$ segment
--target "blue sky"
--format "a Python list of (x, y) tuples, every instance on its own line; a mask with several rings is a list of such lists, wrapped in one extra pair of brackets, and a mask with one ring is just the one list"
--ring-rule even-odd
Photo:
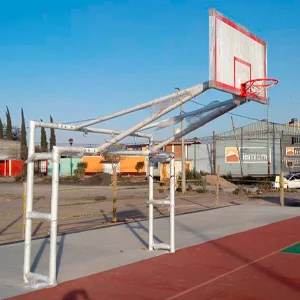
[[(293, 117), (300, 118), (300, 98), (298, 90), (299, 81), (300, 25), (299, 17), (300, 9), (300, 2), (286, 0), (228, 1), (174, 0), (118, 0), (112, 1), (81, 0), (23, 1), (9, 0), (0, 4), (0, 116), (5, 122), (5, 106), (9, 105), (14, 125), (20, 125), (20, 111), (23, 107), (27, 123), (31, 119), (41, 119), (48, 120), (51, 113), (57, 122), (79, 120), (104, 115), (172, 93), (176, 85), (183, 89), (208, 80), (208, 8), (215, 8), (262, 38), (268, 42), (268, 76), (279, 78), (279, 85), (270, 90), (271, 104), (271, 120), (283, 124)], [(103, 128), (125, 129), (150, 115), (150, 109), (102, 124)], [(190, 137), (211, 135), (213, 130), (220, 132), (231, 129), (230, 115), (225, 115), (193, 133)], [(266, 118), (266, 106), (251, 102), (233, 112), (260, 119)], [(58, 142), (65, 142), (71, 135), (77, 143), (97, 143), (103, 141), (103, 136), (92, 135), (85, 137), (80, 134), (68, 133), (57, 133)], [(229, 99), (230, 95), (214, 91), (210, 91), (195, 98), (199, 102), (206, 104), (211, 101)], [(234, 117), (237, 127), (253, 122), (246, 119)], [(170, 130), (155, 134), (158, 139), (170, 135)], [(200, 108), (195, 104), (187, 104), (186, 110)]]

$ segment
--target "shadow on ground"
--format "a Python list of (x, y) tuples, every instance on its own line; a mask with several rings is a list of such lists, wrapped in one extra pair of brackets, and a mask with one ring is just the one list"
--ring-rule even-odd
[[(280, 197), (277, 195), (273, 195), (275, 196), (266, 196), (254, 197), (250, 198), (250, 202), (252, 200), (262, 200), (269, 203), (277, 205), (280, 205)], [(284, 205), (290, 207), (300, 207), (300, 200), (289, 195), (288, 198), (286, 195), (284, 198)]]

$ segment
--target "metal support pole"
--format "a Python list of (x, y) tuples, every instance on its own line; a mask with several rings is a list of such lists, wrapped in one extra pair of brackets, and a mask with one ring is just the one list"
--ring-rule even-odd
[(22, 236), (24, 240), (25, 238), (25, 231), (26, 225), (25, 227), (26, 219), (26, 202), (27, 188), (27, 184), (25, 181), (23, 184), (23, 212), (22, 210), (23, 216), (23, 221)]
[(115, 144), (131, 134), (139, 130), (145, 126), (158, 119), (162, 117), (173, 110), (179, 107), (180, 105), (185, 103), (199, 95), (209, 89), (209, 86), (207, 81), (206, 83), (200, 84), (190, 93), (186, 96), (172, 104), (161, 110), (149, 117), (127, 130), (126, 130), (109, 141), (105, 143), (98, 147), (98, 151), (101, 153), (108, 149), (114, 144)]
[(216, 190), (216, 206), (220, 205), (219, 204), (219, 199), (220, 183), (220, 165), (218, 165), (217, 168), (217, 175)]
[(153, 153), (157, 152), (164, 147), (175, 140), (176, 140), (189, 133), (199, 128), (209, 122), (226, 113), (238, 106), (244, 104), (245, 102), (238, 103), (240, 102), (233, 100), (232, 99), (231, 103), (227, 104), (223, 107), (218, 108), (212, 111), (211, 113), (204, 117), (199, 120), (201, 121), (192, 124), (183, 130), (160, 143), (152, 147), (150, 151)]
[[(26, 216), (25, 239), (24, 260), (23, 273), (24, 281), (28, 283), (28, 276), (30, 272), (31, 245), (32, 227), (32, 219), (27, 216), (27, 214), (32, 212), (33, 206), (33, 191), (34, 169), (34, 161), (30, 161), (27, 165), (27, 195), (26, 212)], [(28, 158), (35, 154), (35, 122), (30, 120), (29, 146), (28, 149)]]
[(57, 247), (57, 223), (58, 201), (59, 178), (60, 154), (58, 149), (55, 145), (53, 148), (53, 163), (52, 186), (51, 206), (51, 210), (50, 245), (50, 249), (49, 272), (49, 285), (57, 285), (56, 276), (56, 269)]
[(170, 162), (170, 208), (170, 252), (173, 253), (175, 252), (175, 174), (174, 157), (173, 157)]
[(71, 178), (73, 175), (73, 163), (72, 154), (70, 160), (70, 164)]
[(153, 201), (153, 162), (151, 161), (151, 157), (149, 157), (149, 237), (148, 248), (150, 251), (153, 250), (153, 203), (150, 201)]
[(199, 84), (190, 88), (183, 90), (178, 93), (173, 93), (169, 95), (161, 97), (143, 104), (127, 109), (121, 111), (107, 116), (98, 118), (76, 126), (76, 130), (77, 130), (84, 127), (103, 122), (121, 116), (137, 111), (141, 110), (145, 108), (150, 107), (171, 99), (179, 95), (184, 97), (190, 93), (193, 93), (204, 85), (205, 87), (204, 91), (205, 90), (209, 89), (209, 82), (204, 82), (206, 83)]
[(283, 206), (284, 206), (284, 182), (283, 173), (281, 170), (280, 175), (280, 205)]
[[(186, 179), (185, 160), (185, 140), (185, 136), (182, 136), (181, 140), (182, 158), (181, 162), (182, 166), (182, 169), (181, 188), (183, 195), (186, 191)], [(181, 131), (185, 130), (184, 129), (184, 119), (182, 119), (181, 124)], [(181, 109), (180, 111), (182, 115), (184, 112), (183, 105), (181, 105)]]
[(242, 178), (244, 176), (243, 173), (243, 163), (241, 155), (239, 146), (238, 145), (237, 137), (233, 118), (231, 115), (232, 125), (232, 126), (235, 138), (236, 143), (236, 147), (239, 158), (240, 166), (241, 174)]
[(217, 171), (216, 166), (216, 138), (215, 131), (213, 131), (213, 138), (212, 153), (213, 169), (213, 174), (216, 174)]
[(117, 222), (117, 189), (117, 164), (112, 163), (113, 173), (112, 179), (113, 187), (113, 215), (112, 222)]
[(268, 170), (268, 176), (270, 179), (270, 169), (271, 165), (270, 158), (270, 135), (269, 120), (270, 104), (270, 98), (267, 98), (267, 140), (268, 138), (267, 143), (267, 152), (268, 150), (267, 154), (268, 160), (267, 166), (268, 168), (267, 172)]

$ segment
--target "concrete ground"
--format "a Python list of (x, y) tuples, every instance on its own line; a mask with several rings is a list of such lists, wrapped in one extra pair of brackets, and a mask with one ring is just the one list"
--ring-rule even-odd
[[(58, 229), (59, 233), (67, 233), (104, 227), (111, 223), (113, 206), (112, 201), (112, 188), (108, 186), (101, 187), (68, 185), (60, 185), (59, 199), (58, 218), (59, 218)], [(2, 183), (0, 186), (0, 244), (4, 244), (23, 240), (23, 189), (22, 184), (16, 183)], [(148, 196), (148, 188), (127, 186), (123, 187), (119, 186), (117, 197), (117, 217), (118, 221), (126, 219), (143, 219), (147, 218), (148, 210), (146, 203)], [(204, 193), (199, 193), (195, 191), (190, 191), (185, 194), (176, 193), (176, 213), (178, 214), (209, 209), (215, 207), (216, 196), (214, 186), (207, 186), (207, 191)], [(243, 193), (237, 194), (230, 190), (220, 190), (220, 201), (219, 206), (227, 206), (239, 204), (246, 205), (260, 205), (275, 206), (279, 205), (279, 191), (247, 194)], [(34, 185), (34, 210), (44, 212), (50, 212), (51, 185), (41, 184)], [(34, 237), (44, 237), (48, 235), (49, 231), (49, 222), (41, 220), (34, 220), (32, 229)], [(300, 206), (300, 192), (291, 193), (285, 192), (285, 205), (290, 206)], [(169, 193), (167, 188), (156, 185), (154, 193), (155, 199), (166, 199)], [(166, 216), (169, 214), (168, 206), (157, 206), (154, 212), (155, 217)]]
[[(165, 251), (156, 251), (150, 252), (146, 251), (148, 236), (148, 229), (146, 221), (124, 224), (112, 227), (65, 235), (58, 238), (58, 281), (62, 282), (78, 278), (159, 255), (166, 253)], [(203, 243), (207, 241), (265, 225), (275, 222), (295, 217), (300, 215), (300, 207), (263, 206), (255, 205), (235, 205), (237, 206), (226, 207), (199, 212), (176, 216), (175, 237), (177, 249)], [(24, 243), (0, 246), (0, 298), (2, 299), (29, 292), (31, 288), (25, 286), (22, 280), (22, 274)], [(32, 271), (44, 274), (48, 273), (49, 249), (48, 238), (33, 241), (32, 266)], [(154, 232), (157, 240), (168, 242), (169, 222), (168, 218), (155, 219)]]

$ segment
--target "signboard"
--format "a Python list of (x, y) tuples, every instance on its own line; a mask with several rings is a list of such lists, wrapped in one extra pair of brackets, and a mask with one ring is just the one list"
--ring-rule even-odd
[[(234, 147), (225, 147), (225, 163), (241, 163), (239, 162), (246, 163), (268, 163), (268, 151), (267, 147), (238, 147), (240, 148)], [(270, 156), (270, 161), (271, 159), (271, 154)]]
[(286, 147), (286, 156), (300, 156), (300, 147)]

